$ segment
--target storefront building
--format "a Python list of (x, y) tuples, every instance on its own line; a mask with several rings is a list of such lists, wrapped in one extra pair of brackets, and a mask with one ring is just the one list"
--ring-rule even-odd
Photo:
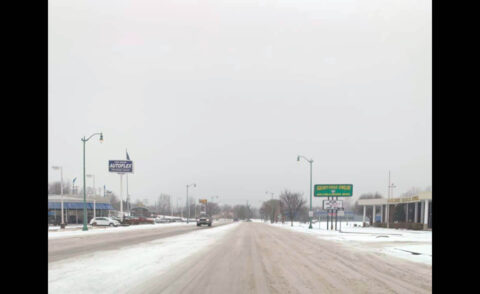
[[(65, 224), (83, 224), (83, 207), (84, 209), (83, 197), (64, 195), (63, 200), (64, 220)], [(114, 209), (109, 202), (109, 201), (100, 197), (87, 197), (86, 201), (87, 215), (87, 223), (94, 217), (104, 217), (109, 216)], [(52, 225), (59, 225), (61, 222), (61, 195), (48, 195), (48, 223)]]

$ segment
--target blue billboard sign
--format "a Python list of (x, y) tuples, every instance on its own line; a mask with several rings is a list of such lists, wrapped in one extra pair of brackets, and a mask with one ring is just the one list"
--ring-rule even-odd
[(133, 162), (129, 160), (109, 160), (109, 172), (122, 173), (133, 173)]

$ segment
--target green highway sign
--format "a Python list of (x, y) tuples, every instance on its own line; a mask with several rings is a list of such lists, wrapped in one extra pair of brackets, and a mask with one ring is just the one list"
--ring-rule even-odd
[(317, 197), (351, 197), (352, 195), (353, 189), (353, 185), (351, 184), (319, 184), (314, 186), (314, 196)]

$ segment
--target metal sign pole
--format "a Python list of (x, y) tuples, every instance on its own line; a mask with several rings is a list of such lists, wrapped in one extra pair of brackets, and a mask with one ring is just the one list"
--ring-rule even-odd
[(123, 184), (122, 186), (123, 173), (119, 173), (120, 177), (120, 211), (122, 219), (122, 223), (124, 221), (123, 206)]
[(130, 211), (129, 206), (129, 197), (128, 182), (128, 174), (126, 174), (126, 210), (129, 211)]
[(341, 233), (341, 225), (342, 221), (341, 223), (342, 218), (340, 218), (340, 230), (339, 230)]
[[(338, 219), (337, 213), (338, 211), (338, 207), (335, 207), (335, 230), (337, 230), (337, 217)], [(336, 204), (338, 201), (338, 197), (336, 197)]]
[[(327, 208), (327, 214), (326, 218), (327, 222), (326, 225), (327, 223), (327, 230), (329, 230), (329, 211)], [(328, 198), (329, 200), (329, 197)]]

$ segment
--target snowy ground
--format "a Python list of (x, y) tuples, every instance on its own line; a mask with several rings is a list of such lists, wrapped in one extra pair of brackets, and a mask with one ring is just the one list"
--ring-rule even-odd
[[(392, 229), (369, 227), (361, 227), (362, 222), (349, 222), (348, 225), (342, 222), (342, 232), (336, 231), (326, 230), (326, 223), (324, 222), (314, 224), (312, 229), (308, 229), (309, 224), (294, 222), (293, 227), (290, 226), (290, 222), (284, 224), (278, 223), (270, 225), (313, 235), (318, 238), (337, 242), (363, 250), (375, 251), (379, 253), (393, 256), (431, 265), (432, 263), (432, 231), (420, 231), (400, 229)], [(339, 228), (338, 222), (336, 227)]]
[[(77, 230), (82, 228), (84, 226), (81, 224), (73, 224), (71, 225), (67, 225), (64, 230)], [(59, 226), (49, 226), (48, 229), (50, 231), (56, 231), (61, 230), (61, 227)], [(89, 229), (91, 226), (88, 225)]]
[(88, 227), (88, 231), (83, 231), (80, 229), (84, 226), (80, 226), (78, 230), (71, 230), (49, 231), (48, 234), (48, 239), (54, 239), (66, 237), (90, 235), (108, 233), (119, 233), (127, 231), (136, 230), (153, 229), (161, 227), (187, 226), (195, 226), (196, 222), (190, 222), (189, 224), (182, 222), (173, 222), (175, 223), (151, 224), (147, 224), (124, 226), (113, 227), (105, 226), (98, 226), (94, 227), (90, 226)]
[(238, 223), (234, 223), (205, 230), (196, 231), (178, 236), (162, 239), (122, 248), (122, 250), (98, 251), (92, 254), (51, 263), (48, 264), (49, 293), (125, 293), (128, 289), (165, 272), (177, 263), (195, 253), (205, 249), (238, 225)]

